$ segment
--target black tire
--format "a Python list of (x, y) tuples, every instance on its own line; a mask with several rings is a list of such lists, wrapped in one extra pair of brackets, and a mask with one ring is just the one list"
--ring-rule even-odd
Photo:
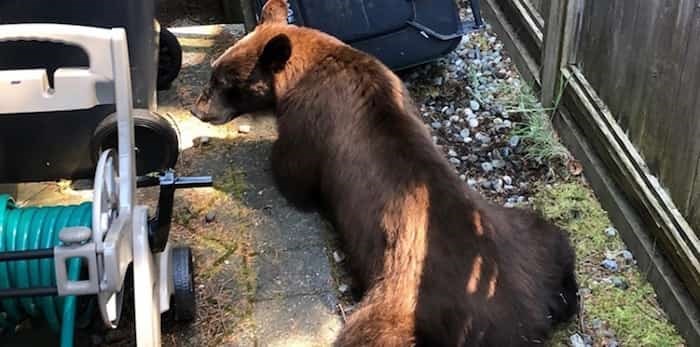
[(159, 50), (157, 82), (157, 89), (160, 91), (169, 89), (172, 83), (178, 76), (181, 69), (182, 61), (182, 47), (174, 34), (165, 28), (161, 28), (159, 38)]
[[(135, 129), (136, 161), (137, 175), (142, 175), (174, 168), (179, 155), (179, 139), (174, 127), (168, 120), (157, 114), (144, 109), (134, 109), (133, 117)], [(108, 116), (98, 125), (93, 134), (92, 143), (93, 162), (97, 163), (100, 153), (109, 148), (117, 149), (117, 121), (116, 112)]]
[(257, 25), (257, 17), (254, 8), (254, 3), (253, 5), (254, 0), (240, 0), (241, 11), (243, 16), (244, 22), (244, 26), (246, 33), (252, 32)]
[(172, 305), (173, 317), (175, 321), (184, 322), (190, 322), (194, 320), (196, 315), (196, 297), (194, 285), (194, 270), (191, 249), (188, 247), (177, 247), (173, 249), (171, 254), (172, 258), (174, 289), (173, 297), (171, 301)]

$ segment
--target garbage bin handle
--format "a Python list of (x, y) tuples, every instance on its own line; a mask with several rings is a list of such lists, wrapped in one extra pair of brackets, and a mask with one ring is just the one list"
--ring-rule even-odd
[(90, 64), (90, 70), (93, 74), (110, 81), (114, 80), (112, 53), (113, 49), (112, 45), (113, 39), (125, 38), (125, 32), (123, 28), (117, 28), (107, 29), (75, 25), (59, 24), (27, 23), (29, 24), (10, 24), (0, 25), (0, 42), (7, 41), (28, 41), (55, 42), (78, 46), (87, 52)]

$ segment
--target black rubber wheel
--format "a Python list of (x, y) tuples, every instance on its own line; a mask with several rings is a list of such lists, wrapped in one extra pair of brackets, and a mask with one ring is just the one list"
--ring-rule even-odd
[(169, 89), (172, 83), (177, 77), (181, 69), (182, 61), (182, 47), (174, 34), (165, 28), (161, 28), (159, 38), (159, 58), (158, 63), (157, 86), (158, 91)]
[(174, 315), (174, 321), (187, 322), (194, 320), (196, 313), (196, 297), (194, 285), (194, 270), (191, 249), (188, 247), (176, 247), (171, 251), (172, 260), (174, 287), (174, 291), (171, 303), (171, 309)]
[(246, 33), (252, 32), (257, 25), (257, 17), (254, 8), (253, 0), (241, 0), (240, 2), (241, 10), (244, 22), (244, 26)]
[[(179, 155), (179, 139), (174, 127), (168, 120), (157, 114), (144, 109), (134, 109), (133, 117), (135, 129), (136, 161), (137, 175), (142, 175), (174, 168)], [(117, 149), (117, 123), (116, 112), (108, 116), (98, 125), (93, 134), (92, 147), (93, 161), (96, 163), (102, 151), (111, 148)]]

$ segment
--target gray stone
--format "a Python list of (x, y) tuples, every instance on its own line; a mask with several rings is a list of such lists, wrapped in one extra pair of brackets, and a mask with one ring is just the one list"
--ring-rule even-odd
[(460, 165), (461, 163), (460, 159), (456, 158), (457, 157), (453, 157), (449, 159), (450, 162), (455, 165)]
[(216, 218), (216, 212), (212, 211), (210, 212), (208, 212), (205, 217), (205, 221), (206, 223), (210, 223), (214, 221)]
[(492, 141), (491, 140), (490, 136), (487, 135), (482, 132), (478, 132), (474, 137), (476, 140), (484, 144), (488, 144)]
[(612, 283), (615, 287), (620, 289), (623, 290), (627, 290), (629, 287), (629, 285), (626, 280), (622, 277), (613, 277), (612, 279)]
[(632, 253), (628, 250), (623, 250), (622, 252), (621, 250), (621, 255), (623, 258), (625, 262), (625, 264), (630, 265), (634, 264), (635, 261)]
[(454, 150), (450, 149), (448, 152), (448, 156), (452, 157), (456, 157), (457, 155), (457, 154)]
[(499, 69), (495, 74), (496, 77), (500, 79), (503, 79), (507, 77), (507, 71), (504, 69)]
[(469, 108), (465, 108), (464, 111), (465, 116), (467, 119), (471, 119), (476, 118), (476, 114)]
[(442, 127), (442, 123), (438, 122), (432, 122), (431, 125), (434, 129), (440, 129)]
[(501, 157), (505, 159), (506, 158), (510, 157), (511, 153), (511, 149), (507, 147), (505, 147), (500, 150)]
[(492, 181), (492, 187), (495, 191), (499, 192), (503, 191), (503, 180), (499, 179), (496, 179)]
[(512, 179), (511, 177), (506, 175), (507, 176), (503, 176), (503, 182), (507, 185), (512, 185)]
[(480, 108), (480, 104), (475, 100), (471, 100), (470, 103), (470, 109), (474, 111), (478, 111)]
[(475, 128), (479, 126), (479, 123), (477, 119), (473, 118), (472, 118), (468, 120), (468, 123), (471, 128)]
[(208, 136), (202, 136), (193, 139), (193, 145), (196, 147), (201, 146), (205, 146), (209, 144), (210, 142), (210, 137)]
[(333, 255), (334, 260), (336, 263), (340, 263), (344, 261), (345, 257), (345, 255), (340, 251), (334, 251), (332, 255)]
[(513, 148), (517, 147), (519, 144), (521, 139), (520, 137), (516, 135), (517, 136), (512, 136), (509, 140), (509, 146)]
[(609, 227), (605, 229), (605, 234), (609, 237), (613, 237), (617, 236), (617, 230), (613, 227)]
[(460, 136), (464, 139), (470, 138), (470, 133), (469, 129), (465, 128), (460, 131)]
[(576, 334), (570, 336), (570, 339), (571, 347), (587, 347), (583, 339), (580, 334), (576, 333)]
[(481, 164), (481, 166), (482, 170), (486, 172), (490, 172), (494, 169), (492, 164), (488, 162), (485, 162)]
[(607, 270), (614, 272), (616, 272), (617, 271), (619, 267), (616, 261), (612, 259), (605, 259), (605, 260), (601, 262), (601, 267), (602, 267)]
[(496, 159), (497, 160), (493, 160), (492, 163), (493, 167), (497, 168), (498, 169), (504, 168), (506, 166), (506, 162), (504, 160)]

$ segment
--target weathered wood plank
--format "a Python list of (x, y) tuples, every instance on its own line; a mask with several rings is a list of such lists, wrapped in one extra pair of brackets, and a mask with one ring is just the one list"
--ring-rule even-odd
[(622, 28), (631, 29), (629, 22), (634, 20), (634, 13), (626, 13), (625, 5), (629, 1), (613, 1), (609, 3), (607, 10), (611, 12), (607, 25), (608, 34), (606, 36), (609, 38), (607, 47), (601, 47), (601, 50), (607, 50), (608, 54), (600, 59), (600, 65), (601, 76), (600, 85), (597, 89), (601, 97), (615, 114), (617, 104), (614, 103), (614, 96), (615, 92), (614, 88), (616, 81), (622, 77), (617, 70), (627, 65), (628, 63), (618, 64), (619, 58), (624, 51), (623, 47), (624, 43), (623, 40), (625, 32)]
[(599, 86), (605, 77), (604, 67), (610, 53), (610, 45), (612, 41), (610, 35), (612, 23), (609, 19), (611, 15), (611, 9), (613, 5), (608, 1), (589, 1), (586, 2), (589, 7), (584, 14), (584, 21), (589, 22), (588, 31), (581, 34), (585, 44), (582, 54), (581, 70), (585, 72), (585, 75), (590, 83), (595, 87)]
[(532, 4), (533, 8), (537, 9), (542, 15), (544, 13), (543, 8), (543, 0), (525, 0)]
[(640, 268), (645, 269), (645, 275), (655, 289), (660, 303), (689, 346), (700, 346), (700, 310), (694, 302), (683, 284), (669, 262), (659, 250), (654, 239), (646, 231), (647, 226), (642, 219), (636, 207), (630, 203), (626, 195), (609, 174), (608, 167), (588, 143), (588, 136), (577, 126), (568, 110), (564, 109), (554, 120), (554, 126), (560, 135), (563, 142), (581, 162), (585, 168), (584, 174), (590, 184), (593, 188), (602, 206), (608, 213), (628, 248), (634, 254)]
[(659, 3), (664, 0), (649, 0), (640, 7), (638, 13), (638, 25), (633, 39), (636, 44), (635, 50), (638, 52), (637, 58), (628, 62), (634, 66), (632, 80), (628, 86), (631, 89), (628, 94), (627, 101), (627, 112), (620, 115), (620, 124), (628, 133), (633, 142), (638, 145), (638, 140), (646, 127), (645, 124), (648, 118), (642, 111), (646, 100), (644, 100), (645, 90), (648, 83), (654, 83), (653, 78), (653, 73), (650, 68), (652, 61), (652, 50), (654, 46), (653, 37), (655, 29), (651, 24), (655, 22), (658, 15)]
[(551, 4), (546, 15), (544, 43), (542, 50), (542, 69), (541, 80), (542, 84), (541, 101), (544, 107), (552, 107), (558, 87), (560, 76), (560, 68), (562, 56), (562, 46), (567, 15), (567, 9), (569, 9), (569, 1), (576, 1), (574, 0), (560, 0)]
[(670, 260), (676, 267), (693, 297), (700, 303), (700, 241), (658, 182), (649, 172), (639, 153), (613, 118), (603, 101), (599, 98), (592, 87), (577, 68), (563, 69), (563, 74), (570, 80), (565, 92), (565, 107), (577, 108), (576, 112), (582, 116), (576, 118), (577, 124), (587, 132), (592, 147), (604, 158), (608, 160), (608, 168), (618, 184), (638, 206), (641, 213), (647, 214), (649, 227), (658, 230), (652, 234), (660, 239)]
[(538, 12), (530, 6), (526, 0), (510, 0), (511, 3), (516, 13), (521, 15), (521, 19), (524, 23), (524, 27), (534, 38), (540, 48), (542, 44), (544, 35), (542, 30), (543, 26), (543, 22), (542, 18)]
[[(637, 43), (634, 38), (638, 25), (645, 25), (645, 23), (640, 23), (638, 14), (640, 6), (642, 6), (643, 2), (637, 1), (622, 1), (621, 14), (622, 18), (619, 25), (613, 35), (616, 42), (616, 49), (611, 60), (612, 66), (609, 74), (613, 81), (607, 83), (608, 88), (601, 91), (619, 123), (625, 112), (626, 106), (629, 102), (629, 91), (636, 86), (630, 85), (631, 77), (638, 72), (633, 69), (637, 66), (631, 62), (639, 58), (639, 53), (637, 49)], [(624, 118), (630, 118), (628, 114)]]
[[(678, 27), (683, 15), (680, 11), (680, 1), (664, 1), (659, 7), (655, 21), (650, 24), (654, 29), (651, 49), (648, 53), (651, 57), (649, 62), (647, 78), (642, 96), (642, 108), (640, 114), (645, 117), (644, 126), (633, 138), (635, 143), (644, 156), (650, 169), (662, 179), (661, 163), (664, 153), (660, 144), (664, 143), (667, 135), (674, 127), (667, 117), (674, 103), (678, 102), (675, 98), (677, 88), (680, 81), (680, 61), (687, 45), (687, 39), (683, 39), (687, 26)], [(692, 179), (686, 178), (684, 184), (686, 189), (685, 196), (675, 195), (679, 207), (685, 210), (688, 193), (686, 188)], [(664, 185), (668, 187), (669, 181), (663, 181)]]
[(562, 39), (562, 55), (560, 64), (560, 68), (566, 67), (568, 65), (576, 64), (577, 54), (580, 43), (580, 35), (583, 10), (584, 0), (569, 0), (567, 5), (564, 32)]
[(544, 28), (544, 17), (546, 16), (546, 12), (543, 9), (543, 0), (522, 0), (525, 9), (526, 9), (527, 13), (535, 19), (539, 28), (542, 29)]
[(670, 109), (657, 117), (663, 117), (665, 122), (663, 126), (668, 132), (667, 140), (658, 144), (664, 151), (661, 173), (663, 181), (669, 188), (672, 195), (697, 232), (700, 232), (700, 181), (698, 181), (698, 162), (700, 155), (700, 67), (698, 60), (700, 53), (700, 0), (688, 1), (683, 10), (689, 19), (685, 28), (681, 28), (686, 36), (685, 49), (680, 59), (679, 80), (678, 87), (675, 94), (669, 96), (671, 104)]

